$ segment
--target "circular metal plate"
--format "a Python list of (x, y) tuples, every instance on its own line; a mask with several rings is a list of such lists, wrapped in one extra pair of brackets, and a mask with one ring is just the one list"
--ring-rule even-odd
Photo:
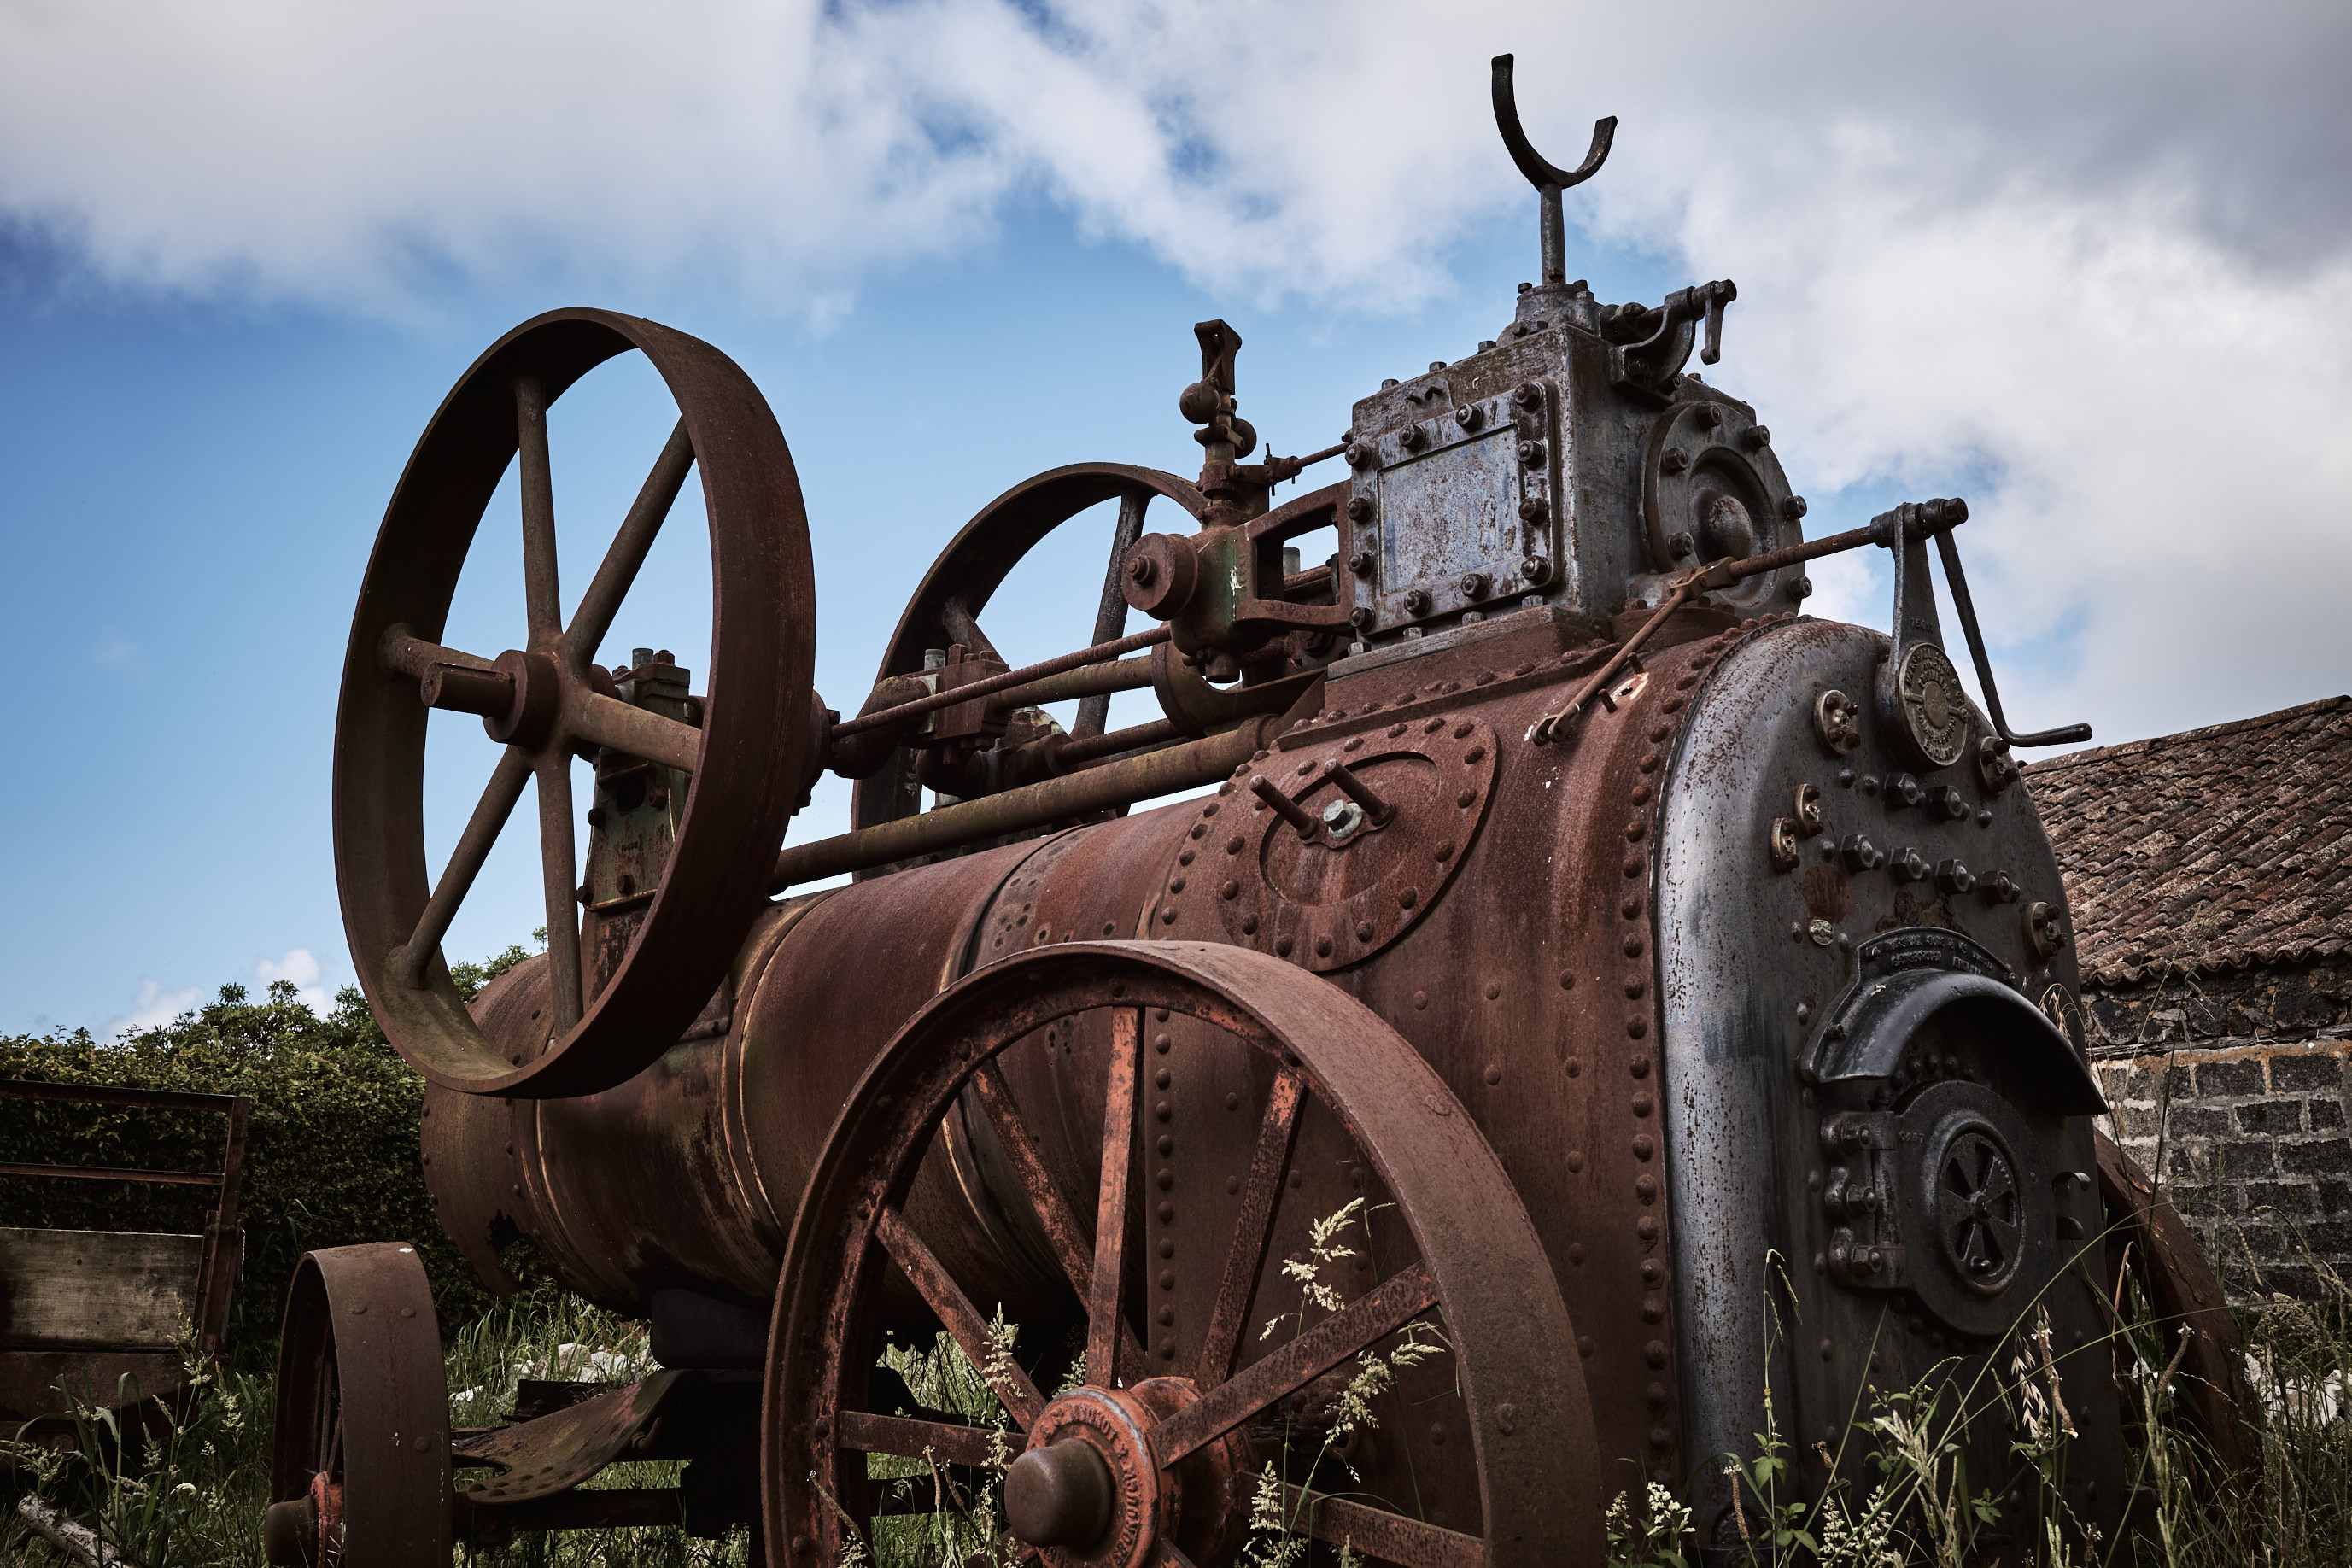
[[(1744, 557), (1799, 542), (1800, 526), (1782, 513), (1791, 492), (1762, 427), (1734, 404), (1710, 401), (1679, 404), (1662, 416), (1652, 430), (1643, 468), (1643, 505), (1653, 560), (1661, 571), (1678, 571), (1728, 556)], [(1716, 600), (1745, 607), (1767, 602), (1792, 570), (1759, 574), (1713, 595)]]
[(1957, 762), (1965, 749), (1969, 725), (1969, 703), (1952, 662), (1937, 645), (1919, 642), (1906, 653), (1898, 675), (1899, 701), (1908, 736), (1921, 756), (1939, 769)]

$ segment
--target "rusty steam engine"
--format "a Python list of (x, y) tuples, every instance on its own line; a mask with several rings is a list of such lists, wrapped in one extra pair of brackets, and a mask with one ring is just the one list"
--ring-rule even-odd
[[(755, 1560), (814, 1567), (872, 1552), (893, 1513), (956, 1511), (996, 1488), (1005, 1552), (1066, 1567), (1235, 1563), (1268, 1499), (1317, 1553), (1446, 1566), (1599, 1561), (1605, 1506), (1659, 1481), (1694, 1507), (1700, 1550), (1737, 1552), (1748, 1510), (1722, 1470), (1772, 1415), (1814, 1487), (1869, 1393), (2007, 1358), (2021, 1320), (2045, 1310), (2079, 1437), (2064, 1506), (2112, 1534), (2128, 1508), (2105, 1313), (2124, 1237), (2179, 1321), (2212, 1440), (2230, 1441), (2231, 1334), (2216, 1285), (2147, 1182), (2096, 1134), (2060, 874), (2011, 752), (2089, 734), (2008, 729), (1953, 542), (1966, 506), (1929, 500), (1811, 542), (1763, 421), (1687, 365), (1716, 363), (1729, 281), (1605, 306), (1565, 270), (1560, 194), (1601, 167), (1613, 120), (1573, 171), (1549, 164), (1520, 132), (1507, 55), (1494, 62), (1497, 123), (1540, 200), (1542, 270), (1494, 342), (1362, 398), (1328, 452), (1264, 458), (1235, 402), (1236, 332), (1213, 321), (1181, 407), (1205, 452), (1200, 478), (1090, 462), (1027, 479), (982, 510), (922, 579), (860, 712), (845, 720), (813, 694), (813, 569), (793, 459), (757, 387), (709, 345), (639, 318), (571, 309), (527, 321), (485, 353), (435, 415), (394, 493), (361, 592), (341, 689), (334, 781), (337, 867), (352, 958), (387, 1036), (428, 1080), (421, 1155), (442, 1225), (494, 1289), (526, 1242), (566, 1289), (649, 1322), (656, 1374), (520, 1408), (510, 1426), (452, 1433), (431, 1300), (414, 1252), (394, 1243), (311, 1254), (287, 1308), (269, 1560), (419, 1568), (516, 1531), (651, 1522), (751, 1530)], [(596, 574), (566, 616), (556, 577), (547, 410), (586, 371), (635, 351), (662, 374), (680, 416)], [(1092, 647), (1010, 669), (982, 628), (1000, 583), (1051, 529), (1112, 500), (1118, 521)], [(706, 500), (715, 618), (702, 687), (662, 653), (600, 667), (598, 646), (690, 470)], [(438, 943), (527, 784), (533, 784), (551, 947), (464, 1000)], [(440, 644), (455, 585), (486, 506), (519, 465), (526, 635), (493, 658)], [(499, 752), (488, 786), (437, 879), (425, 855), (422, 772), (433, 710), (478, 715)], [(1809, 560), (1868, 546), (1893, 557), (1892, 632), (1801, 616)], [(944, 1330), (996, 1395), (994, 1416), (944, 1409), (881, 1359)], [(779, 852), (787, 821), (824, 769), (857, 780), (849, 831)], [(2000, 1495), (2019, 1464), (1995, 1417), (1968, 1429), (1969, 1472)], [(1937, 555), (1986, 705), (1962, 689), (1929, 584)], [(611, 1462), (686, 1458), (677, 1489), (583, 1487)], [(1109, 695), (1150, 689), (1161, 718), (1109, 731)], [(1346, 476), (1276, 505), (1273, 487), (1335, 458)], [(1337, 553), (1302, 566), (1292, 541), (1328, 529)]]

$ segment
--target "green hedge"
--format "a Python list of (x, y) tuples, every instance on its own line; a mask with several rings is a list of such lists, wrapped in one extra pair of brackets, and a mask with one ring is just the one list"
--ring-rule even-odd
[[(312, 1248), (395, 1239), (415, 1243), (428, 1268), (444, 1325), (476, 1318), (491, 1300), (436, 1222), (417, 1157), (424, 1080), (392, 1050), (356, 989), (345, 987), (324, 1017), (299, 1002), (292, 984), (278, 981), (257, 1002), (240, 985), (223, 985), (215, 1002), (111, 1046), (82, 1030), (0, 1038), (0, 1078), (243, 1094), (251, 1098), (242, 1202), (246, 1269), (233, 1297), (229, 1345), (240, 1363), (267, 1363), (273, 1352), (287, 1286), (300, 1253)], [(0, 1145), (13, 1161), (163, 1169), (218, 1169), (226, 1122), (219, 1115), (0, 1100)], [(209, 1188), (0, 1176), (0, 1209), (11, 1225), (110, 1230), (197, 1232), (212, 1199)], [(516, 947), (488, 963), (453, 967), (467, 994), (526, 954)]]

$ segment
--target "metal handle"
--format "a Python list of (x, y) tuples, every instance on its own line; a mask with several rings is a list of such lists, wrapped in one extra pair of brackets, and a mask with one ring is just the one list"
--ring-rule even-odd
[(1492, 97), (1498, 131), (1517, 168), (1539, 193), (1542, 275), (1546, 287), (1565, 285), (1565, 247), (1560, 192), (1591, 177), (1601, 168), (1610, 152), (1617, 121), (1613, 116), (1596, 121), (1591, 144), (1582, 163), (1573, 171), (1562, 171), (1536, 153), (1524, 132), (1517, 108), (1513, 79), (1514, 56), (1505, 53), (1492, 58)]
[(1989, 712), (2000, 739), (2011, 747), (2080, 743), (2092, 739), (2092, 727), (2084, 722), (2024, 734), (2012, 733), (2008, 726), (1995, 686), (1991, 668), (1961, 566), (1958, 552), (1948, 530), (1939, 531), (1934, 534), (1956, 610), (1959, 616)]

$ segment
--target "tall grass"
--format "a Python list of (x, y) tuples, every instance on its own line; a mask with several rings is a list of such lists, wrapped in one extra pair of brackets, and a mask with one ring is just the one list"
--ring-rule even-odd
[[(2188, 1399), (2167, 1330), (2135, 1288), (2117, 1300), (2109, 1341), (2055, 1352), (2031, 1315), (1974, 1382), (1930, 1379), (1855, 1412), (1845, 1442), (1865, 1462), (1832, 1472), (1862, 1479), (1801, 1489), (1792, 1447), (1769, 1407), (1753, 1453), (1726, 1458), (1748, 1502), (1745, 1561), (1775, 1568), (1818, 1563), (1836, 1568), (1990, 1563), (1990, 1537), (2007, 1536), (1997, 1560), (2042, 1568), (2341, 1568), (2352, 1556), (2352, 1288), (2322, 1265), (2316, 1295), (2272, 1297), (2242, 1314), (2261, 1410), (2252, 1474), (2223, 1476), (2183, 1414)], [(65, 1509), (142, 1568), (258, 1567), (274, 1392), (270, 1380), (191, 1362), (181, 1418), (143, 1445), (110, 1410), (82, 1411), (75, 1452), (10, 1443), (7, 1497), (31, 1490)], [(651, 1368), (643, 1328), (547, 1288), (459, 1325), (445, 1341), (453, 1427), (495, 1425), (510, 1410), (519, 1378), (628, 1381)], [(867, 1551), (874, 1568), (938, 1568), (1000, 1552), (1003, 1529), (995, 1480), (876, 1455), (877, 1494), (919, 1510), (877, 1519)], [(2113, 1353), (2126, 1426), (2126, 1486), (2140, 1498), (2126, 1531), (2096, 1540), (2065, 1508), (2061, 1484), (2074, 1436), (2056, 1376), (2072, 1358)], [(665, 1528), (521, 1534), (495, 1551), (460, 1547), (452, 1562), (488, 1568), (713, 1568), (749, 1564), (747, 1532), (711, 1542)], [(930, 1345), (892, 1345), (883, 1358), (923, 1404), (984, 1426), (1003, 1421), (987, 1376), (942, 1335)], [(1670, 1491), (1619, 1498), (1608, 1520), (1612, 1563), (1696, 1568), (1691, 1515)], [(1961, 1423), (1990, 1418), (2011, 1426), (2042, 1487), (2012, 1510), (1961, 1484), (1951, 1447)], [(44, 1568), (74, 1561), (24, 1528), (11, 1508), (0, 1526), (0, 1563)], [(1270, 1518), (1248, 1544), (1253, 1561), (1320, 1563), (1324, 1552)], [(592, 1486), (674, 1487), (680, 1466), (656, 1462), (613, 1466)], [(996, 1331), (1008, 1355), (1019, 1329), (1000, 1321)], [(2070, 1378), (2065, 1389), (2080, 1398), (2089, 1379)]]

